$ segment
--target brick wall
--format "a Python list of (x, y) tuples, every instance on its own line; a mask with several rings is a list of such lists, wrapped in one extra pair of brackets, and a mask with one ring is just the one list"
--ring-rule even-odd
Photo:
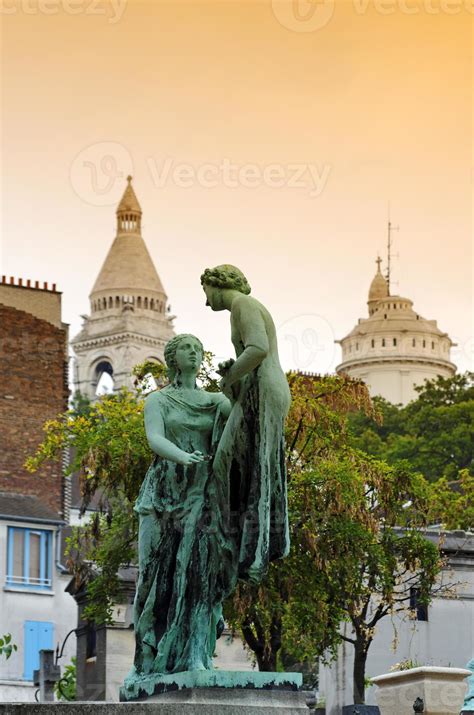
[(0, 490), (35, 495), (62, 517), (63, 515), (63, 482), (61, 462), (49, 463), (33, 475), (26, 471), (23, 465), (27, 457), (34, 453), (43, 436), (42, 428), (46, 420), (53, 419), (67, 408), (68, 391), (66, 378), (67, 352), (67, 331), (21, 310), (0, 304)]

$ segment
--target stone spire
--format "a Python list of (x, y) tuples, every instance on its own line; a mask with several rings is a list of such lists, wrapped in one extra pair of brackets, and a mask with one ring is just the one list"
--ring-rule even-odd
[(136, 233), (141, 234), (141, 221), (142, 211), (131, 182), (133, 177), (129, 175), (127, 178), (127, 186), (125, 190), (116, 212), (117, 218), (117, 234), (124, 233)]
[(114, 390), (124, 386), (131, 387), (133, 383), (131, 372), (135, 365), (146, 360), (163, 362), (164, 346), (174, 333), (171, 316), (165, 291), (141, 233), (141, 222), (142, 212), (129, 175), (124, 193), (116, 211), (117, 221), (117, 233), (98, 275), (90, 294), (90, 316), (84, 316), (85, 321), (81, 331), (72, 342), (76, 357), (75, 387), (93, 399), (102, 375), (106, 372), (113, 380)]
[[(142, 211), (131, 182), (133, 177), (128, 176), (126, 188), (116, 211), (117, 219), (117, 235), (108, 253), (90, 294), (91, 304), (98, 298), (103, 299), (116, 292), (130, 294), (137, 293), (141, 296), (145, 288), (150, 299), (154, 297), (166, 303), (166, 295), (162, 284), (145, 243), (141, 235), (141, 221)], [(153, 296), (149, 293), (155, 293), (160, 295)]]

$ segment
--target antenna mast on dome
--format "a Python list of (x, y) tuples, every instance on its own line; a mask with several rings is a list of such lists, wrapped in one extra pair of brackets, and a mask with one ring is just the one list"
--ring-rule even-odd
[(392, 232), (399, 230), (399, 226), (392, 225), (390, 218), (390, 201), (388, 207), (388, 219), (387, 242), (387, 262), (386, 279), (388, 288), (388, 292), (390, 296), (391, 269), (392, 247), (393, 243)]

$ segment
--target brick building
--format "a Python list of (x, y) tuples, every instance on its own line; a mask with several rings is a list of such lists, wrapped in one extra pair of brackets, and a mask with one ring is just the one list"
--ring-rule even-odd
[(34, 496), (51, 509), (57, 517), (65, 518), (67, 509), (62, 466), (57, 463), (50, 463), (33, 475), (27, 472), (24, 466), (25, 459), (33, 453), (43, 438), (43, 426), (45, 421), (54, 418), (67, 408), (68, 391), (67, 382), (67, 326), (61, 323), (61, 309), (60, 294), (55, 289), (24, 287), (20, 285), (7, 285), (4, 278), (0, 290), (0, 437), (1, 441), (0, 460), (0, 486), (2, 492), (11, 492)]
[[(53, 287), (3, 277), (0, 286), (0, 635), (9, 631), (19, 650), (2, 666), (0, 685), (0, 700), (34, 700), (32, 673), (37, 666), (39, 650), (61, 643), (78, 616), (74, 601), (64, 591), (69, 576), (62, 564), (62, 531), (69, 518), (70, 489), (61, 462), (50, 462), (33, 475), (24, 468), (25, 459), (34, 453), (44, 436), (43, 424), (67, 409), (68, 393), (67, 379), (68, 329), (61, 319), (61, 294)], [(74, 639), (71, 639), (69, 658), (74, 652)]]

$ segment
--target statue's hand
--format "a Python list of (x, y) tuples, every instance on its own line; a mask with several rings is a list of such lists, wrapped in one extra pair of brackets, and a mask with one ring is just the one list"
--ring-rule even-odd
[(185, 466), (189, 466), (193, 464), (201, 462), (205, 460), (205, 456), (199, 451), (195, 451), (192, 453), (183, 453), (184, 457), (179, 462)]
[(217, 373), (223, 377), (227, 374), (232, 366), (235, 362), (236, 361), (232, 358), (228, 360), (220, 363), (218, 365)]

